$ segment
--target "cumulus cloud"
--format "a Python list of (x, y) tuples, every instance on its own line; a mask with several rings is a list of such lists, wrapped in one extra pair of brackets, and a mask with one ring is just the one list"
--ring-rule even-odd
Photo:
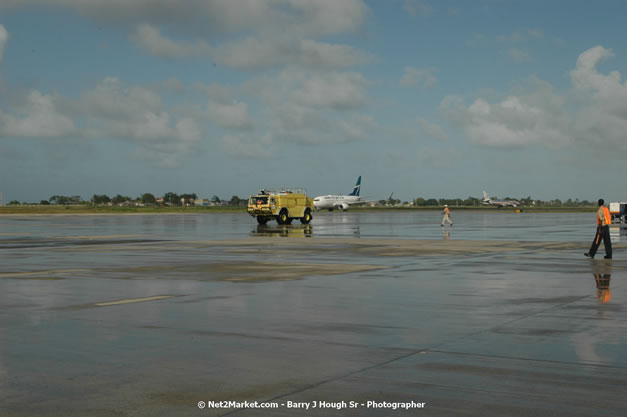
[(578, 102), (582, 104), (576, 118), (576, 125), (579, 141), (594, 144), (602, 143), (609, 146), (613, 149), (627, 150), (627, 141), (625, 141), (625, 131), (627, 131), (627, 82), (622, 80), (620, 72), (612, 71), (608, 74), (599, 73), (597, 67), (602, 61), (614, 56), (612, 51), (601, 46), (597, 46), (586, 51), (579, 56), (575, 67), (570, 73)]
[(362, 112), (366, 106), (368, 99), (366, 88), (369, 83), (360, 73), (344, 72), (321, 73), (292, 69), (286, 69), (274, 77), (266, 76), (247, 83), (241, 90), (263, 103), (255, 128), (268, 133), (273, 140), (278, 141), (312, 145), (366, 140), (372, 138), (378, 127), (374, 119)]
[(15, 114), (11, 114), (0, 111), (0, 137), (54, 138), (55, 137), (62, 137), (75, 134), (76, 130), (75, 124), (71, 118), (61, 113), (58, 108), (58, 101), (57, 97), (50, 95), (44, 95), (37, 91), (30, 91), (25, 100), (25, 104), (15, 109)]
[(5, 46), (9, 38), (9, 34), (8, 32), (2, 24), (0, 24), (0, 61), (2, 61)]
[(222, 139), (222, 148), (230, 155), (237, 158), (248, 159), (266, 159), (271, 157), (272, 153), (272, 147), (273, 141), (268, 135), (258, 138), (250, 136), (227, 134)]
[(131, 37), (138, 47), (143, 50), (154, 56), (170, 58), (177, 58), (193, 56), (205, 56), (210, 54), (211, 48), (208, 43), (201, 41), (197, 41), (193, 43), (176, 42), (161, 35), (160, 30), (148, 24), (141, 24), (137, 26), (135, 33)]
[(415, 87), (432, 88), (438, 83), (438, 79), (432, 74), (435, 70), (428, 68), (417, 68), (406, 66), (404, 70), (403, 76), (401, 77), (400, 84), (404, 86), (411, 87)]
[(366, 99), (365, 86), (369, 83), (361, 74), (352, 72), (333, 73), (315, 74), (306, 78), (299, 89), (294, 92), (293, 96), (297, 102), (310, 106), (319, 107), (328, 107), (338, 109), (349, 109), (358, 108), (365, 104)]
[(430, 136), (436, 139), (441, 140), (447, 140), (448, 136), (443, 130), (439, 124), (431, 123), (422, 118), (418, 118), (418, 123), (421, 128)]
[(210, 100), (208, 103), (208, 118), (217, 125), (224, 128), (231, 129), (248, 129), (252, 128), (253, 124), (248, 112), (248, 104), (244, 102), (234, 100), (229, 102), (219, 102)]
[(0, 110), (0, 137), (21, 138), (63, 138), (105, 140), (113, 139), (129, 141), (137, 146), (139, 152), (143, 152), (159, 162), (169, 165), (195, 149), (203, 136), (204, 127), (197, 119), (188, 116), (174, 117), (156, 92), (145, 87), (127, 86), (117, 78), (107, 77), (94, 87), (83, 91), (79, 98), (73, 99), (52, 94), (44, 94), (35, 90), (28, 92), (23, 98), (12, 100), (11, 110)]
[(96, 20), (117, 23), (134, 23), (139, 21), (154, 25), (166, 24), (197, 32), (203, 30), (212, 33), (254, 32), (271, 35), (284, 34), (297, 37), (334, 35), (356, 30), (367, 16), (369, 9), (362, 0), (322, 0), (314, 1), (292, 0), (187, 0), (183, 2), (176, 0), (3, 0), (0, 4), (0, 8), (15, 8), (32, 6), (63, 7), (69, 8)]
[(311, 40), (263, 40), (253, 37), (249, 37), (240, 41), (228, 43), (216, 48), (213, 58), (220, 64), (233, 68), (245, 70), (252, 70), (263, 69), (287, 65), (326, 70), (342, 69), (362, 64), (371, 59), (370, 55), (352, 47), (346, 45), (323, 43)]
[(543, 144), (549, 146), (561, 146), (569, 143), (568, 126), (567, 116), (563, 112), (562, 108), (553, 113), (545, 103), (534, 103), (532, 96), (509, 96), (500, 102), (492, 104), (482, 98), (477, 99), (467, 108), (453, 97), (442, 102), (441, 108), (449, 117), (453, 117), (456, 123), (462, 126), (469, 140), (476, 144), (494, 147), (521, 147), (534, 144)]
[(190, 118), (172, 119), (160, 97), (153, 91), (144, 87), (132, 86), (128, 87), (119, 79), (109, 76), (93, 89), (85, 91), (82, 95), (80, 103), (82, 110), (86, 116), (93, 136), (100, 136), (134, 140), (140, 143), (179, 142), (186, 145), (179, 149), (189, 149), (190, 142), (198, 141), (201, 137), (201, 129), (194, 120)]
[(604, 150), (627, 151), (627, 142), (623, 136), (627, 128), (627, 84), (617, 70), (605, 74), (599, 72), (598, 65), (604, 60), (614, 56), (612, 51), (601, 46), (596, 46), (581, 53), (576, 62), (575, 67), (570, 73), (572, 84), (571, 91), (560, 94), (555, 92), (549, 83), (535, 79), (530, 80), (524, 94), (510, 95), (499, 101), (491, 102), (485, 98), (477, 98), (467, 107), (462, 96), (448, 96), (441, 102), (440, 109), (444, 117), (450, 122), (463, 129), (468, 139), (473, 143), (485, 146), (510, 148), (537, 145), (550, 147), (583, 146), (595, 149), (602, 143)]
[[(190, 0), (183, 2), (175, 0), (23, 0), (17, 1), (5, 0), (0, 7), (24, 7), (30, 5), (41, 5), (71, 8), (91, 18), (116, 24), (125, 24), (131, 27), (130, 39), (142, 51), (153, 56), (172, 58), (208, 56), (221, 65), (244, 70), (256, 70), (291, 65), (317, 69), (345, 69), (371, 60), (371, 55), (347, 45), (319, 42), (316, 38), (353, 32), (361, 26), (370, 11), (362, 0), (322, 0), (314, 1), (292, 0)], [(237, 41), (223, 41), (236, 36)]]

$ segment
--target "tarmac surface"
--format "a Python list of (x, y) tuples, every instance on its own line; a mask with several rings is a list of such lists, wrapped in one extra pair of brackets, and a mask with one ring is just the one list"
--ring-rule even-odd
[(594, 231), (594, 213), (561, 216), (550, 214), (453, 213), (454, 227), (439, 227), (440, 215), (432, 213), (319, 213), (310, 225), (256, 227), (252, 218), (240, 215), (64, 216), (0, 216), (0, 416), (391, 416), (627, 416), (627, 276), (627, 248), (622, 227), (613, 228), (614, 260), (602, 260), (603, 246), (594, 260), (584, 258)]

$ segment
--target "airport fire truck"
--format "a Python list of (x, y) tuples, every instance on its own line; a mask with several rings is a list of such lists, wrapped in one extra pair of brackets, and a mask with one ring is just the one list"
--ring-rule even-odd
[(302, 224), (308, 224), (312, 219), (312, 213), (314, 208), (313, 199), (308, 197), (303, 189), (283, 189), (278, 191), (265, 189), (262, 189), (258, 194), (250, 196), (247, 211), (251, 216), (256, 217), (257, 221), (260, 225), (264, 225), (269, 221), (276, 220), (278, 224), (283, 225), (291, 224), (294, 219), (299, 219)]
[(625, 219), (627, 214), (627, 202), (611, 202), (609, 206), (609, 210), (613, 221), (617, 219), (622, 223), (625, 223)]

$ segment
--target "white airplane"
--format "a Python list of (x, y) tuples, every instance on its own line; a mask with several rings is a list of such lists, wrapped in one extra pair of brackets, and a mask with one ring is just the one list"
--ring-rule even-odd
[(331, 195), (319, 196), (314, 198), (314, 207), (316, 210), (327, 209), (331, 211), (334, 209), (341, 209), (347, 211), (350, 205), (364, 203), (359, 196), (360, 192), (361, 176), (359, 176), (356, 184), (351, 193), (347, 195)]
[(482, 204), (487, 205), (492, 205), (500, 207), (498, 208), (507, 207), (517, 207), (520, 203), (519, 201), (515, 200), (497, 200), (491, 199), (485, 190), (483, 192), (483, 197)]

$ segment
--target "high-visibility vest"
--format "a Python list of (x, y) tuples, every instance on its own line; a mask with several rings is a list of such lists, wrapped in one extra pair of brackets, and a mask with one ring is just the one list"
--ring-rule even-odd
[(450, 213), (450, 211), (448, 207), (445, 207), (444, 209), (444, 213), (447, 215), (451, 214)]
[[(605, 218), (605, 221), (606, 225), (610, 225), (611, 223), (611, 216), (608, 208), (604, 206), (602, 206), (603, 213)], [(598, 212), (597, 215), (597, 224), (600, 225), (602, 224), (601, 220), (598, 215)]]

